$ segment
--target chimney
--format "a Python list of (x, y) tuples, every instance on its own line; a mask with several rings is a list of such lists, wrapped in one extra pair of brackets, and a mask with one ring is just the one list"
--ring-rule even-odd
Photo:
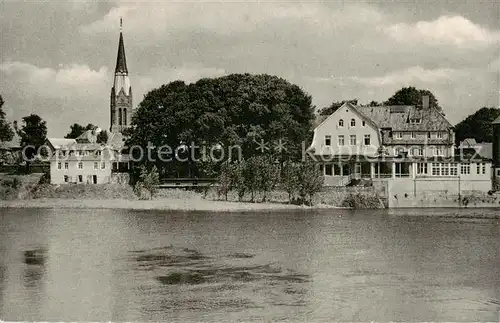
[(423, 97), (422, 95), (422, 109), (425, 110), (429, 109), (429, 97), (428, 95), (424, 95)]

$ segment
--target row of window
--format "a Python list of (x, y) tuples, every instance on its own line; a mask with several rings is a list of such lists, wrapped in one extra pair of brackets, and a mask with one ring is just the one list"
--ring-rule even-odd
[[(410, 149), (408, 149), (408, 155), (413, 156), (423, 156), (424, 154), (424, 148), (422, 147), (414, 147)], [(434, 147), (432, 152), (432, 156), (445, 156), (446, 149), (443, 147)], [(395, 153), (395, 154), (399, 156), (403, 155), (406, 150), (403, 148), (396, 148)]]
[[(393, 135), (395, 139), (402, 139), (403, 137), (403, 132), (394, 132)], [(445, 132), (435, 132), (435, 138), (440, 139), (444, 138), (444, 136)], [(410, 135), (411, 139), (416, 139), (418, 133), (416, 132), (410, 132)], [(431, 132), (427, 132), (427, 138), (430, 139), (431, 139)]]
[[(350, 135), (349, 141), (350, 145), (357, 145), (357, 136), (355, 135)], [(344, 135), (339, 135), (338, 138), (338, 145), (340, 146), (344, 146), (345, 144), (345, 139)], [(365, 135), (364, 136), (364, 145), (370, 145), (371, 143), (371, 137), (369, 134)], [(331, 146), (331, 135), (326, 135), (325, 138), (325, 146)]]
[[(356, 125), (356, 121), (354, 118), (350, 120), (350, 125), (351, 127), (355, 127)], [(345, 120), (341, 119), (338, 122), (338, 126), (340, 127), (344, 127), (344, 121)], [(362, 121), (362, 125), (363, 127), (366, 126), (366, 122), (364, 121)]]
[[(87, 175), (87, 182), (90, 183), (97, 184), (97, 175)], [(65, 183), (69, 183), (72, 182), (72, 177), (65, 174), (63, 178)], [(83, 175), (77, 175), (76, 178), (76, 182), (81, 183), (83, 183)]]
[[(458, 163), (431, 163), (431, 176), (458, 176)], [(471, 171), (471, 167), (470, 163), (461, 163), (460, 166), (460, 175), (470, 175)], [(417, 174), (428, 174), (428, 163), (417, 163)], [(482, 174), (486, 174), (486, 163), (477, 163), (477, 173), (478, 175)]]
[[(91, 153), (89, 151), (81, 150), (59, 150), (59, 156), (64, 157), (67, 155), (70, 156), (74, 155), (77, 156), (87, 156)], [(95, 156), (101, 156), (102, 152), (101, 150), (96, 150), (94, 153)]]
[[(79, 169), (84, 169), (84, 163), (82, 162), (78, 162), (77, 167)], [(100, 169), (105, 169), (106, 168), (106, 164), (105, 162), (101, 162), (100, 165)], [(95, 170), (99, 169), (99, 164), (98, 162), (94, 162), (94, 170)], [(64, 169), (67, 170), (69, 169), (69, 164), (70, 163), (66, 162), (64, 164)], [(62, 163), (60, 162), (59, 161), (57, 167), (60, 171), (62, 168)]]

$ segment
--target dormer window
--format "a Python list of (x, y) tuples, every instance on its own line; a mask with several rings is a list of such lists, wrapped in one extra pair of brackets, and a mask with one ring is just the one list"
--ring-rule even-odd
[(362, 124), (362, 126), (365, 127), (366, 125), (366, 123), (363, 119)]
[(338, 123), (339, 127), (343, 127), (344, 126), (344, 122), (343, 119), (340, 119)]
[(437, 132), (437, 137), (438, 139), (442, 139), (443, 137), (443, 133), (441, 132)]
[(351, 119), (350, 123), (351, 127), (355, 127), (356, 126), (356, 122), (355, 119)]
[(395, 136), (397, 139), (402, 139), (402, 137), (403, 137), (401, 132), (397, 132), (396, 131)]

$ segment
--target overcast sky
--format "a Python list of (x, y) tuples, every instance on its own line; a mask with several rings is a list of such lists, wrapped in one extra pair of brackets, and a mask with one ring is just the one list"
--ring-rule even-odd
[(123, 28), (128, 67), (136, 106), (150, 89), (177, 79), (192, 82), (202, 78), (242, 72), (275, 74), (299, 85), (312, 96), (314, 105), (321, 107), (338, 100), (357, 98), (362, 102), (385, 100), (401, 87), (410, 85), (431, 90), (435, 94), (449, 119), (454, 124), (470, 113), (484, 106), (499, 106), (500, 36), (500, 1), (389, 1), (381, 2), (329, 1), (325, 2), (269, 1), (186, 1), (131, 2), (37, 1), (22, 2), (17, 0), (0, 2), (1, 27), (0, 92), (6, 102), (4, 108), (9, 119), (19, 119), (33, 112), (47, 120), (50, 136), (63, 136), (72, 123), (93, 123), (103, 128), (109, 128), (109, 97), (116, 57), (119, 32), (119, 18), (123, 17)]

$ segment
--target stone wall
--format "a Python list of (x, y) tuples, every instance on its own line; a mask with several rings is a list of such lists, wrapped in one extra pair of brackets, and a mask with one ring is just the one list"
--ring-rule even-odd
[[(491, 195), (487, 193), (491, 190), (491, 180), (460, 180), (457, 178), (422, 178), (420, 179), (395, 179), (387, 180), (387, 203), (390, 208), (405, 207), (468, 207), (472, 206), (497, 207), (499, 199), (497, 195)], [(382, 187), (382, 184), (375, 185)], [(384, 192), (380, 190), (380, 195)]]
[(385, 206), (377, 190), (373, 187), (363, 187), (326, 187), (319, 193), (317, 195), (315, 202), (317, 204), (331, 205), (341, 207), (370, 208), (384, 208)]

